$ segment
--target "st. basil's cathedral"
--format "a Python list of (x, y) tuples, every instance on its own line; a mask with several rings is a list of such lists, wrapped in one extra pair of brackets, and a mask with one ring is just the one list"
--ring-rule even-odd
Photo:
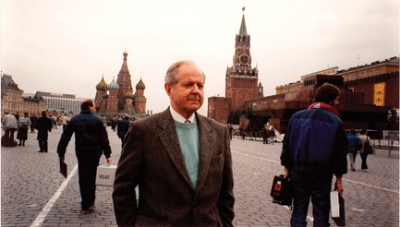
[(100, 82), (96, 85), (95, 106), (97, 112), (100, 116), (113, 117), (121, 117), (127, 114), (133, 117), (144, 117), (146, 114), (146, 99), (144, 95), (145, 85), (141, 78), (136, 85), (136, 90), (135, 94), (132, 87), (131, 78), (128, 67), (127, 62), (127, 51), (123, 51), (123, 63), (118, 75), (117, 76), (117, 81), (115, 81), (115, 77), (108, 85), (105, 81), (103, 76)]

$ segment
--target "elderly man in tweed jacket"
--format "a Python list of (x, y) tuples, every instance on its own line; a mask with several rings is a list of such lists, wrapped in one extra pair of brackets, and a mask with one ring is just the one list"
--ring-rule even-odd
[[(205, 76), (195, 63), (188, 61), (182, 61), (173, 64), (168, 70), (165, 79), (165, 89), (170, 99), (170, 107), (161, 113), (133, 122), (126, 136), (126, 142), (118, 166), (115, 179), (113, 196), (114, 208), (118, 226), (232, 226), (234, 211), (233, 179), (229, 132), (227, 127), (203, 116), (195, 112), (201, 107), (204, 98), (203, 91)], [(136, 200), (135, 186), (139, 187), (139, 201)]]

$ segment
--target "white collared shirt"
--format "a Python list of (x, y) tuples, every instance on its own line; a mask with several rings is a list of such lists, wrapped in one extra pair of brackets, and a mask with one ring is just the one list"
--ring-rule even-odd
[[(174, 120), (180, 123), (185, 123), (186, 119), (187, 118), (185, 118), (177, 112), (170, 106), (170, 111), (172, 116)], [(195, 114), (192, 114), (187, 120), (191, 121), (189, 122), (191, 123), (195, 122), (194, 121)]]

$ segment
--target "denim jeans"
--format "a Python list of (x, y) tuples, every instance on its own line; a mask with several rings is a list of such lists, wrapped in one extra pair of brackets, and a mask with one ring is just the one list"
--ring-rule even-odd
[(298, 227), (307, 226), (306, 218), (307, 218), (308, 209), (310, 198), (313, 206), (313, 210), (314, 226), (323, 227), (330, 226), (329, 222), (330, 200), (330, 195), (332, 180), (332, 173), (322, 173), (314, 174), (306, 173), (292, 172), (291, 175), (292, 184), (293, 184), (295, 192), (294, 201), (294, 207), (291, 218), (290, 222), (292, 227)]

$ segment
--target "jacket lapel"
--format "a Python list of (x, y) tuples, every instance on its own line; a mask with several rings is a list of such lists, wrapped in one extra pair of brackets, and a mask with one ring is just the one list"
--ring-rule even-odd
[(210, 167), (212, 156), (212, 140), (213, 142), (212, 128), (207, 121), (205, 117), (198, 114), (196, 114), (198, 123), (200, 139), (200, 143), (199, 164), (199, 168), (197, 185), (197, 189), (201, 189), (203, 186), (205, 182)]
[(179, 141), (175, 127), (174, 121), (171, 115), (169, 108), (163, 112), (160, 119), (158, 124), (162, 130), (159, 135), (159, 137), (166, 152), (167, 153), (177, 169), (188, 184), (193, 188), (190, 179), (189, 175), (187, 171), (182, 152), (179, 143)]

